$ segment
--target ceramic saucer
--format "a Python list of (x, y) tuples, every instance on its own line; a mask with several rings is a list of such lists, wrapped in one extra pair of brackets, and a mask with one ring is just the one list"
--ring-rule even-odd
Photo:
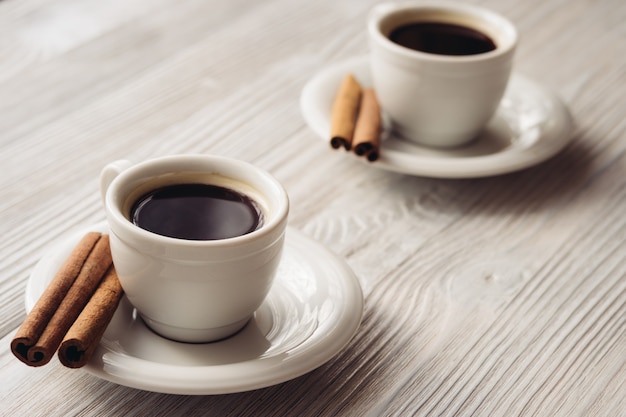
[[(94, 355), (85, 367), (87, 371), (106, 380), (122, 385), (155, 392), (198, 395), (232, 393), (265, 387), (283, 382), (309, 372), (327, 361), (344, 348), (356, 332), (362, 316), (363, 300), (361, 289), (355, 275), (345, 262), (318, 243), (293, 229), (288, 227), (283, 257), (275, 282), (267, 299), (244, 329), (235, 335), (223, 341), (204, 344), (189, 344), (176, 342), (160, 337), (147, 328), (127, 299), (123, 298)], [(32, 272), (26, 291), (26, 309), (30, 310), (63, 261), (87, 230), (83, 230), (55, 243), (54, 249), (41, 259)], [(87, 229), (97, 231), (108, 232), (106, 224), (102, 223)]]
[[(369, 163), (363, 158), (357, 158), (370, 166), (412, 175), (446, 178), (469, 178), (502, 174), (526, 168), (544, 161), (559, 152), (571, 139), (572, 120), (567, 108), (558, 97), (538, 84), (517, 74), (513, 74), (507, 90), (498, 110), (481, 135), (471, 143), (462, 147), (450, 149), (436, 149), (417, 145), (402, 139), (390, 129), (386, 120), (380, 158), (375, 163)], [(361, 56), (337, 63), (322, 70), (307, 83), (302, 91), (300, 103), (305, 122), (326, 142), (330, 131), (330, 112), (335, 95), (345, 74), (352, 73), (363, 86), (371, 86), (371, 81), (367, 56)]]

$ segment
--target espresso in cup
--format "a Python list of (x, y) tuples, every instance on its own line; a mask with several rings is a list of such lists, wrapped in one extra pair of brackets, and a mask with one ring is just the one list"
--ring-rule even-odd
[(158, 188), (141, 196), (132, 206), (130, 216), (134, 224), (144, 229), (161, 235), (180, 239), (197, 240), (213, 240), (230, 238), (247, 234), (259, 228), (263, 222), (263, 215), (258, 203), (247, 195), (232, 189), (213, 184), (193, 183), (183, 183)]
[(485, 53), (496, 49), (496, 45), (490, 37), (480, 31), (467, 26), (440, 22), (418, 22), (403, 25), (391, 31), (389, 39), (402, 46), (415, 50), (434, 54), (449, 55), (472, 55)]

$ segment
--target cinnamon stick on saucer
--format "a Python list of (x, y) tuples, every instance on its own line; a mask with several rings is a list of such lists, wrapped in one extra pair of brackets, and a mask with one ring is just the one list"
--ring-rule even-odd
[(351, 74), (347, 74), (344, 78), (332, 105), (331, 121), (330, 144), (335, 149), (343, 147), (347, 150), (351, 149), (355, 126), (361, 98), (361, 86)]
[(116, 272), (114, 266), (111, 266), (91, 298), (64, 338), (58, 352), (59, 359), (62, 364), (71, 368), (79, 368), (86, 364), (95, 350), (115, 312), (123, 295), (123, 291)]
[(29, 365), (37, 365), (30, 362), (28, 358), (30, 349), (36, 344), (44, 330), (79, 274), (85, 262), (95, 245), (102, 238), (100, 233), (92, 232), (85, 235), (67, 258), (22, 324), (16, 333), (11, 343), (11, 349), (15, 356), (23, 362)]
[(381, 121), (380, 108), (374, 90), (370, 88), (363, 90), (360, 108), (356, 123), (353, 142), (354, 152), (360, 156), (365, 156), (368, 160), (372, 162), (378, 159), (379, 155), (381, 128)]
[(68, 330), (84, 308), (105, 273), (112, 264), (108, 235), (102, 235), (85, 262), (76, 280), (68, 292), (37, 342), (28, 352), (28, 361), (36, 366), (47, 363), (52, 358)]
[[(75, 280), (56, 309), (36, 341), (33, 345), (26, 348), (19, 341), (15, 343), (18, 358), (30, 366), (42, 366), (49, 362), (56, 351), (68, 330), (82, 311), (104, 275), (112, 264), (108, 235), (102, 235), (93, 247)], [(46, 304), (45, 297), (49, 295), (47, 291), (41, 296)]]

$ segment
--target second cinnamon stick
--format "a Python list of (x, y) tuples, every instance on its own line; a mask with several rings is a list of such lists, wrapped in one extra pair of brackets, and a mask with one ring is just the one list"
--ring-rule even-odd
[(84, 366), (89, 360), (96, 348), (115, 312), (123, 295), (123, 291), (116, 272), (114, 266), (111, 266), (87, 304), (65, 336), (58, 351), (59, 360), (64, 365), (71, 368), (78, 368)]
[(382, 125), (379, 105), (375, 93), (373, 89), (369, 88), (363, 91), (360, 109), (356, 123), (353, 142), (354, 151), (357, 155), (365, 157), (372, 162), (379, 158), (380, 138)]

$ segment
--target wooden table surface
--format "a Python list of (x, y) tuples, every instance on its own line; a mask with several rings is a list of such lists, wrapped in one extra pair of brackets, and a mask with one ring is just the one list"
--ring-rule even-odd
[[(626, 2), (619, 0), (467, 0), (500, 11), (517, 25), (522, 38), (516, 57), (516, 71), (554, 90), (568, 106), (575, 122), (571, 143), (557, 156), (533, 168), (496, 177), (472, 179), (436, 179), (392, 173), (331, 150), (305, 123), (299, 107), (300, 94), (308, 79), (325, 67), (368, 51), (364, 20), (375, 1), (209, 0), (0, 0), (0, 338), (0, 416), (408, 416), (626, 416), (626, 52)], [(177, 153), (219, 154), (249, 161), (273, 173), (285, 186), (291, 198), (290, 226), (328, 247), (351, 265), (362, 287), (365, 301), (362, 324), (349, 345), (325, 364), (301, 377), (256, 391), (210, 396), (189, 396), (154, 393), (112, 384), (81, 370), (64, 369), (56, 358), (44, 368), (28, 368), (10, 353), (9, 342), (24, 317), (24, 288), (37, 261), (67, 232), (104, 220), (98, 189), (98, 174), (106, 163), (120, 158), (136, 161)]]

